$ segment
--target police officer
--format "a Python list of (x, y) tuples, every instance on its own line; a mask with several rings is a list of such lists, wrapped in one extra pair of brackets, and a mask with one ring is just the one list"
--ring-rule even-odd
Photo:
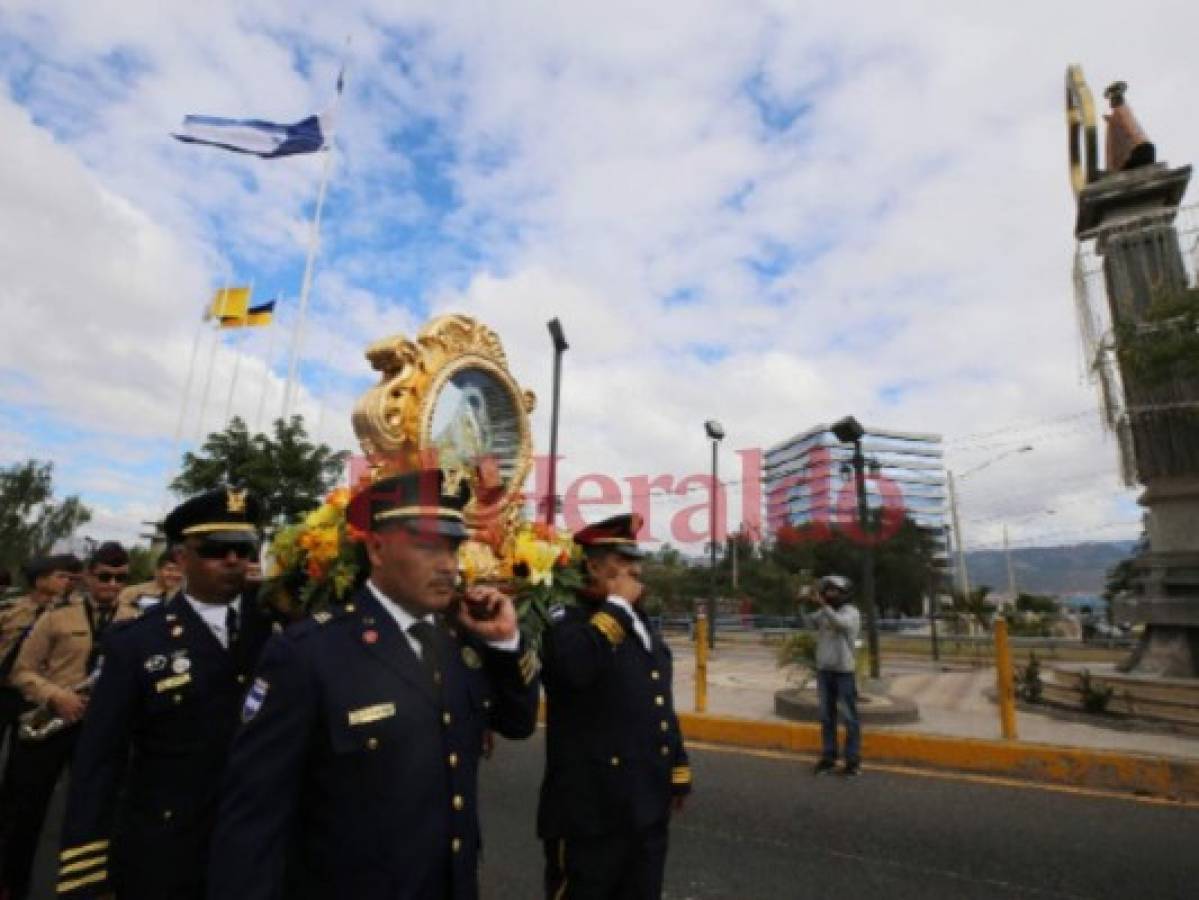
[(543, 679), (547, 695), (547, 758), (537, 824), (546, 854), (546, 895), (556, 900), (644, 900), (661, 897), (670, 813), (680, 810), (691, 789), (691, 772), (672, 702), (672, 655), (659, 635), (653, 633), (640, 603), (644, 590), (640, 577), (639, 515), (619, 515), (582, 529), (574, 539), (583, 548), (588, 584), (577, 605), (555, 611), (543, 645)]
[(164, 527), (185, 577), (181, 591), (111, 634), (104, 647), (104, 660), (76, 753), (62, 837), (58, 884), (58, 896), (87, 897), (113, 892), (123, 900), (189, 900), (203, 897), (207, 848), (215, 818), (220, 781), (248, 680), (273, 624), (244, 590), (247, 561), (258, 556), (259, 503), (245, 491), (221, 488), (189, 499), (166, 516)]
[(17, 656), (11, 680), (29, 703), (42, 708), (44, 718), (64, 727), (47, 730), (47, 737), (17, 740), (4, 792), (5, 821), (1, 822), (3, 861), (0, 880), (13, 900), (26, 896), (34, 856), (50, 798), (58, 779), (69, 764), (88, 703), (89, 680), (97, 666), (101, 639), (114, 621), (137, 616), (136, 608), (118, 606), (116, 598), (128, 577), (128, 554), (119, 543), (109, 542), (100, 545), (90, 556), (83, 578), (83, 593), (60, 602), (36, 620)]
[(182, 572), (177, 561), (174, 548), (170, 547), (160, 553), (156, 561), (154, 578), (148, 581), (132, 585), (124, 589), (119, 598), (119, 602), (133, 604), (143, 611), (173, 596), (180, 586), (182, 579)]
[[(456, 598), (457, 548), (467, 534), (462, 511), (470, 495), (467, 485), (434, 469), (383, 479), (354, 497), (347, 512), (350, 523), (365, 531), (370, 577), (342, 610), (318, 613), (270, 641), (245, 703), (242, 728), (235, 741), (210, 863), (210, 900), (264, 900), (274, 897), (370, 900), (472, 900), (478, 896), (477, 770), (485, 728), (511, 738), (525, 738), (535, 729), (538, 688), (535, 654), (522, 650), (513, 602), (497, 590), (478, 588)], [(298, 839), (291, 876), (284, 890), (285, 847), (289, 833)]]

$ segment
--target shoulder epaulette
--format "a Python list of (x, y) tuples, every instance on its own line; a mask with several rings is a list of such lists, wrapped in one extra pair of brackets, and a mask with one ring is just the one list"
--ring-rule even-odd
[(594, 627), (615, 647), (620, 645), (625, 639), (625, 629), (618, 619), (606, 611), (601, 610), (590, 617), (590, 624)]

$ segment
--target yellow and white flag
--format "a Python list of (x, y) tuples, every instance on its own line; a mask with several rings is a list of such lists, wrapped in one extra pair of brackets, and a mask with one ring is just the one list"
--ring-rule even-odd
[(251, 287), (221, 288), (215, 292), (205, 317), (207, 319), (217, 319), (219, 327), (241, 327), (247, 315), (251, 293)]

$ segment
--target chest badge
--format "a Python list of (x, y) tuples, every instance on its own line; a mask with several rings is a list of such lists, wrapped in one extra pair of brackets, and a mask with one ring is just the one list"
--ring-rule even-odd
[(256, 678), (246, 695), (243, 705), (241, 716), (243, 723), (248, 723), (254, 718), (261, 708), (268, 693), (269, 685), (266, 679)]
[(478, 653), (471, 647), (467, 646), (462, 648), (461, 653), (463, 662), (469, 669), (478, 669), (482, 667), (482, 661)]
[(144, 664), (146, 672), (155, 673), (162, 671), (165, 667), (167, 663), (166, 657), (160, 654), (156, 654), (147, 659)]
[(177, 674), (182, 674), (188, 672), (191, 667), (191, 662), (189, 658), (185, 656), (180, 656), (173, 659), (170, 666), (172, 671)]
[(371, 645), (377, 643), (379, 636), (377, 631), (373, 629), (368, 629), (362, 633), (362, 639), (365, 644)]
[(183, 629), (181, 625), (176, 625), (171, 628), (170, 633), (171, 637), (177, 638), (181, 637), (183, 633)]

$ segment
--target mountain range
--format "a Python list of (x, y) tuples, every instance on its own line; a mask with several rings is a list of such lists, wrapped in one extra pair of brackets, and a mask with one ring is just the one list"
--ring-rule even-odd
[[(1108, 570), (1134, 553), (1134, 541), (1108, 541), (1059, 546), (1011, 549), (1010, 553), (1017, 590), (1032, 593), (1059, 595), (1070, 594), (1102, 594)], [(1001, 550), (968, 551), (965, 555), (971, 586), (988, 585), (994, 592), (1007, 593), (1009, 584), (1005, 553)]]

